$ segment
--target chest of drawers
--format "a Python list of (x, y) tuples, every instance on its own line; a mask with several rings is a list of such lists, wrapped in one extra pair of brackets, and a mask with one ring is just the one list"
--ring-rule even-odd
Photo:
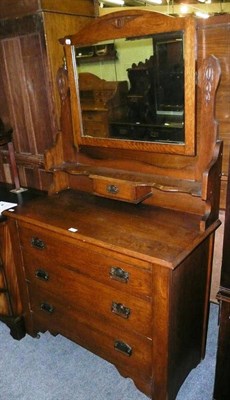
[(26, 330), (32, 337), (47, 330), (55, 335), (60, 333), (116, 365), (122, 375), (131, 377), (139, 389), (155, 400), (170, 400), (175, 399), (176, 394), (190, 370), (198, 364), (204, 355), (208, 313), (208, 304), (214, 232), (219, 223), (216, 223), (202, 234), (199, 229), (199, 216), (151, 207), (143, 204), (139, 205), (121, 203), (80, 192), (68, 190), (55, 195), (36, 200), (26, 206), (18, 206), (13, 213), (6, 212), (9, 230), (14, 241), (13, 247)]

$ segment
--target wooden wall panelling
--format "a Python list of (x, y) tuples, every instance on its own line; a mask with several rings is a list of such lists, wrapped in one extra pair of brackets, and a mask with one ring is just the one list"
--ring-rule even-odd
[(27, 15), (44, 10), (47, 11), (64, 13), (71, 14), (75, 14), (84, 16), (94, 15), (97, 7), (95, 3), (98, 3), (91, 0), (35, 0), (0, 0), (0, 18), (17, 17), (24, 15)]
[[(13, 126), (14, 132), (14, 142), (16, 153), (24, 156), (31, 155), (38, 156), (43, 153), (45, 148), (49, 147), (53, 141), (56, 129), (55, 124), (53, 105), (53, 99), (46, 93), (52, 93), (48, 80), (44, 50), (44, 44), (40, 29), (39, 31), (16, 37), (12, 37), (2, 40), (0, 44), (3, 62), (1, 69), (1, 74), (5, 77), (3, 91), (4, 95), (2, 101), (8, 102), (9, 115), (5, 118), (9, 124)], [(21, 184), (27, 186), (27, 182), (24, 178), (22, 169), (27, 168), (21, 163), (20, 172)], [(34, 180), (36, 187), (41, 188), (38, 181)]]
[(9, 123), (13, 122), (14, 128), (14, 141), (18, 152), (23, 153), (40, 154), (45, 146), (46, 147), (52, 143), (52, 135), (45, 135), (47, 131), (54, 133), (54, 128), (52, 106), (46, 94), (49, 89), (47, 75), (43, 66), (45, 62), (43, 52), (44, 45), (41, 41), (42, 36), (38, 33), (33, 34), (29, 34), (25, 36), (7, 39), (1, 41), (1, 45), (3, 57), (3, 70), (2, 72), (5, 77), (4, 88), (5, 98), (10, 107)]

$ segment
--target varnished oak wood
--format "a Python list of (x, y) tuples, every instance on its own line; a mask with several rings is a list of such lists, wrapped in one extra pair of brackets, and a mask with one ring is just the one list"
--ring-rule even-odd
[[(31, 219), (38, 218), (38, 227), (48, 228), (47, 218), (53, 227), (58, 223), (58, 225), (55, 230), (60, 233), (60, 228), (69, 235), (68, 230), (72, 226), (78, 229), (77, 235), (83, 240), (89, 231), (93, 234), (91, 239), (89, 239), (92, 245), (99, 245), (108, 249), (119, 249), (122, 253), (150, 262), (157, 262), (172, 269), (181, 261), (183, 257), (188, 256), (194, 245), (199, 245), (202, 240), (210, 234), (209, 230), (199, 234), (199, 228), (200, 218), (196, 215), (172, 211), (162, 208), (153, 208), (147, 205), (134, 205), (97, 198), (94, 196), (87, 196), (86, 192), (79, 193), (71, 190), (67, 190), (58, 195), (54, 195), (42, 202), (42, 206), (38, 209), (39, 200), (34, 200), (31, 207), (17, 208), (11, 218), (23, 219), (26, 223)], [(59, 216), (55, 210), (63, 201), (63, 213)], [(67, 219), (65, 206), (70, 203), (69, 212), (70, 217)], [(175, 229), (176, 225), (178, 230), (177, 238), (175, 239), (172, 233)], [(218, 219), (214, 226), (217, 228), (219, 224)], [(50, 213), (52, 203), (54, 211)], [(109, 224), (105, 222), (107, 217), (109, 221)], [(163, 235), (164, 241), (161, 240)], [(72, 237), (76, 236), (72, 233)], [(117, 228), (119, 224), (120, 229)]]
[[(201, 215), (200, 227), (203, 231), (214, 221), (218, 218), (222, 149), (222, 143), (219, 138), (217, 122), (214, 117), (215, 113), (215, 96), (220, 76), (220, 66), (218, 60), (212, 56), (200, 62), (198, 71), (197, 88), (199, 100), (197, 104), (198, 122), (195, 128), (190, 118), (194, 118), (195, 92), (195, 71), (185, 64), (185, 104), (189, 104), (189, 112), (185, 113), (187, 119), (185, 145), (179, 145), (180, 150), (178, 155), (178, 145), (162, 144), (124, 140), (112, 140), (108, 138), (87, 137), (82, 135), (81, 128), (81, 114), (78, 96), (78, 83), (74, 52), (74, 46), (86, 45), (92, 42), (121, 37), (136, 37), (136, 32), (140, 35), (181, 29), (185, 29), (185, 59), (195, 67), (196, 56), (195, 45), (197, 22), (192, 16), (185, 19), (159, 15), (153, 12), (135, 11), (113, 13), (98, 19), (89, 24), (77, 34), (65, 37), (60, 41), (65, 45), (68, 73), (65, 68), (58, 71), (58, 82), (62, 105), (62, 133), (58, 139), (55, 147), (46, 153), (46, 170), (54, 172), (54, 182), (50, 189), (50, 193), (69, 187), (92, 191), (93, 182), (86, 182), (93, 176), (110, 177), (112, 186), (116, 174), (125, 181), (122, 187), (126, 184), (127, 175), (132, 176), (130, 184), (142, 182), (146, 187), (150, 184), (152, 196), (147, 196), (149, 204), (160, 204), (166, 208), (188, 209), (195, 210)], [(131, 201), (128, 189), (125, 199)], [(176, 201), (172, 200), (175, 191), (178, 195)], [(190, 151), (196, 141), (195, 153)], [(188, 193), (197, 198), (189, 200)], [(191, 98), (194, 104), (188, 103)], [(211, 79), (207, 71), (211, 72)]]
[[(218, 87), (216, 99), (216, 119), (218, 120), (219, 134), (224, 143), (222, 171), (221, 188), (220, 205), (221, 209), (225, 209), (226, 205), (226, 195), (228, 170), (229, 138), (229, 134), (230, 130), (229, 126), (230, 122), (230, 77), (229, 73), (230, 61), (230, 44), (229, 40), (230, 28), (230, 14), (218, 14), (220, 15), (211, 16), (207, 19), (196, 19), (197, 23), (197, 66), (199, 67), (203, 59), (212, 54), (218, 58), (221, 68), (221, 79)], [(106, 13), (111, 13), (110, 9), (107, 9)], [(199, 110), (199, 104), (197, 108)]]
[[(16, 208), (14, 213), (5, 212), (12, 237), (19, 239), (13, 249), (15, 258), (27, 333), (36, 336), (39, 331), (48, 330), (54, 334), (61, 333), (116, 365), (122, 375), (131, 377), (139, 389), (155, 400), (175, 399), (177, 391), (190, 370), (196, 366), (204, 355), (208, 313), (210, 278), (214, 233), (219, 224), (218, 220), (204, 232), (200, 232), (200, 220), (199, 216), (142, 204), (137, 205), (117, 202), (74, 190), (67, 190)], [(126, 319), (111, 312), (111, 306), (113, 301), (131, 309), (130, 317)], [(114, 350), (114, 342), (118, 338), (132, 347), (132, 353), (130, 357)], [(128, 272), (129, 276), (127, 283), (111, 278), (111, 269), (116, 267)], [(43, 249), (34, 247), (30, 241), (34, 238), (39, 239), (44, 245)], [(48, 280), (39, 279), (36, 275), (40, 269), (47, 274)], [(51, 313), (40, 310), (44, 302), (52, 309)], [(78, 229), (74, 234), (69, 231), (70, 227)], [(192, 340), (189, 331), (195, 332)]]
[[(197, 366), (205, 354), (214, 235), (220, 223), (218, 219), (222, 143), (218, 136), (217, 124), (214, 117), (215, 95), (220, 75), (219, 62), (213, 55), (199, 62), (197, 96), (195, 92), (196, 38), (197, 21), (192, 18), (184, 19), (137, 11), (123, 12), (95, 21), (80, 33), (66, 37), (74, 44), (87, 44), (91, 40), (112, 39), (122, 34), (126, 36), (149, 33), (154, 22), (154, 33), (184, 28), (186, 39), (185, 48), (186, 62), (193, 67), (187, 70), (188, 77), (185, 103), (193, 108), (193, 112), (187, 112), (187, 124), (191, 123), (183, 152), (167, 151), (167, 146), (150, 148), (147, 142), (142, 146), (118, 142), (117, 147), (105, 138), (102, 146), (97, 138), (88, 139), (80, 136), (79, 98), (75, 89), (76, 79), (74, 52), (63, 38), (68, 63), (58, 70), (57, 78), (61, 107), (61, 130), (57, 135), (55, 145), (45, 153), (46, 171), (54, 176), (48, 195), (16, 208), (14, 212), (5, 211), (7, 229), (10, 233), (11, 247), (19, 291), (18, 299), (21, 303), (26, 332), (34, 337), (40, 332), (50, 331), (53, 335), (62, 334), (114, 364), (122, 375), (132, 378), (138, 389), (154, 400), (174, 400), (180, 387), (191, 369)], [(108, 188), (117, 186), (122, 198), (108, 197)], [(200, 116), (195, 115), (195, 100)]]

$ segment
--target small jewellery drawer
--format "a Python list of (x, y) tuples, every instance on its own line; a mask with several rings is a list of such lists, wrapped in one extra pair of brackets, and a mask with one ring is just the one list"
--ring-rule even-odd
[(104, 318), (109, 324), (114, 326), (118, 325), (121, 328), (137, 332), (142, 335), (150, 337), (152, 333), (151, 330), (152, 304), (150, 300), (145, 300), (96, 281), (71, 269), (62, 266), (40, 256), (35, 259), (25, 252), (24, 255), (24, 263), (30, 296), (33, 296), (34, 289), (44, 290), (58, 300), (61, 297), (63, 304), (90, 315), (91, 314)]
[(100, 319), (92, 313), (88, 315), (77, 310), (61, 304), (49, 294), (47, 295), (40, 290), (38, 291), (34, 290), (31, 298), (32, 316), (34, 324), (39, 331), (44, 331), (48, 330), (52, 333), (57, 334), (61, 334), (67, 337), (111, 362), (117, 365), (125, 366), (129, 371), (129, 374), (136, 374), (138, 365), (138, 374), (147, 377), (151, 377), (152, 345), (152, 340), (134, 333), (121, 329), (117, 326), (111, 326), (107, 321), (102, 318)]
[(93, 181), (93, 186), (94, 194), (105, 197), (128, 202), (136, 204), (142, 201), (153, 194), (150, 186), (148, 185), (130, 181), (95, 175), (90, 175), (90, 177)]
[(25, 251), (35, 260), (39, 257), (43, 257), (44, 260), (52, 260), (53, 265), (60, 264), (86, 276), (88, 276), (97, 281), (104, 283), (120, 290), (132, 293), (139, 297), (151, 297), (152, 283), (150, 267), (146, 262), (146, 269), (140, 268), (131, 264), (126, 263), (109, 256), (113, 253), (107, 252), (108, 256), (99, 253), (100, 247), (97, 252), (90, 250), (88, 245), (76, 240), (76, 245), (72, 242), (63, 241), (61, 235), (49, 233), (43, 229), (39, 228), (30, 229), (20, 224), (19, 229), (21, 245), (24, 253)]

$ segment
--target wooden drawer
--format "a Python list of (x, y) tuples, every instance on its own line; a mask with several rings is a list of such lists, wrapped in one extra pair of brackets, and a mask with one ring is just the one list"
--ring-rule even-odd
[(44, 290), (62, 303), (67, 305), (75, 310), (82, 311), (87, 314), (93, 313), (96, 316), (104, 318), (111, 325), (137, 332), (143, 336), (152, 337), (151, 327), (152, 307), (151, 302), (128, 294), (124, 291), (115, 289), (94, 280), (69, 268), (66, 268), (61, 265), (57, 264), (51, 260), (39, 255), (35, 258), (26, 252), (24, 254), (24, 265), (29, 288), (30, 296), (33, 296), (34, 289)]
[[(151, 377), (152, 347), (152, 341), (149, 339), (122, 329), (109, 325), (106, 320), (96, 318), (94, 314), (88, 315), (69, 307), (61, 305), (58, 300), (53, 298), (51, 294), (45, 292), (33, 290), (31, 301), (32, 312), (34, 323), (36, 330), (43, 331), (48, 330), (55, 334), (60, 333), (83, 346), (116, 365), (125, 365), (130, 375), (135, 374), (137, 368), (140, 375), (147, 377)], [(54, 311), (51, 313), (41, 310), (41, 305), (44, 300), (54, 305)]]
[[(75, 244), (68, 242), (59, 235), (50, 233), (42, 228), (32, 227), (28, 224), (21, 224), (20, 222), (19, 227), (20, 239), (23, 252), (26, 251), (35, 261), (38, 256), (48, 260), (52, 260), (54, 264), (66, 266), (70, 269), (89, 277), (95, 280), (118, 289), (142, 298), (151, 297), (152, 293), (152, 278), (151, 271), (147, 269), (142, 269), (114, 258), (99, 253), (100, 249), (96, 252), (91, 250), (87, 244), (77, 240)], [(32, 246), (32, 241), (37, 241), (39, 247), (39, 239), (44, 246), (41, 245), (41, 248)], [(110, 254), (114, 255), (111, 251)]]
[(101, 176), (94, 175), (90, 175), (90, 177), (93, 181), (93, 188), (94, 194), (105, 197), (129, 202), (136, 204), (142, 201), (153, 194), (150, 186), (145, 184), (141, 184), (134, 182), (124, 180)]

